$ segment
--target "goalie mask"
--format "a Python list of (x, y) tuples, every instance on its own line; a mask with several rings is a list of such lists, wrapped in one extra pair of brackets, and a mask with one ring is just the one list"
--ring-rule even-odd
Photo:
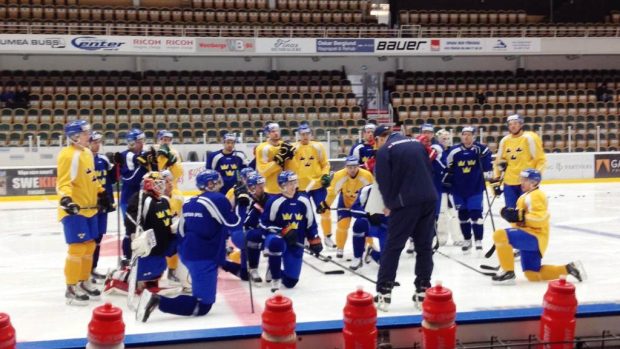
[(164, 195), (166, 187), (166, 181), (162, 174), (158, 172), (149, 172), (143, 177), (142, 184), (142, 189), (145, 193), (154, 197), (154, 198), (158, 198)]

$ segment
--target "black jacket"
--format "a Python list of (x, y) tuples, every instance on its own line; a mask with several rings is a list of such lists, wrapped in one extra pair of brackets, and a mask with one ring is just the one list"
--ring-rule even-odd
[(390, 210), (427, 203), (435, 203), (438, 198), (433, 182), (431, 164), (424, 146), (419, 142), (397, 133), (392, 133), (388, 138), (385, 144), (377, 151), (375, 171), (376, 179), (385, 204)]
[[(143, 230), (153, 229), (157, 243), (148, 256), (161, 256), (165, 254), (175, 237), (171, 230), (172, 220), (172, 216), (168, 201), (160, 199), (155, 199), (145, 193), (142, 198), (142, 203), (141, 207), (143, 216), (141, 218), (139, 223)], [(127, 213), (132, 219), (125, 217), (124, 221), (128, 234), (131, 235), (136, 232), (136, 227), (132, 220), (137, 222), (138, 207), (139, 199), (139, 192), (133, 195), (129, 200), (127, 209)]]

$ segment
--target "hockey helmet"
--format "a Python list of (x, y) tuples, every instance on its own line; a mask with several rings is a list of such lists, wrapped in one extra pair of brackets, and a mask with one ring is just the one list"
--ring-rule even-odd
[[(215, 182), (216, 187), (220, 186), (221, 188), (222, 180), (221, 176), (216, 170), (207, 169), (197, 175), (196, 180), (196, 185), (198, 189), (203, 190), (208, 190), (209, 184), (211, 182)], [(219, 188), (216, 189), (219, 190)]]
[(345, 160), (345, 166), (359, 166), (359, 159), (357, 156), (351, 155), (352, 156), (347, 156)]
[(166, 180), (171, 180), (173, 179), (173, 175), (172, 175), (171, 171), (167, 170), (162, 170), (161, 172), (160, 170), (161, 177)]
[(306, 133), (311, 133), (312, 131), (310, 127), (307, 123), (303, 123), (299, 126), (298, 131), (299, 134)]
[(364, 132), (369, 131), (370, 131), (374, 132), (377, 127), (377, 125), (373, 123), (366, 123), (368, 124), (364, 125), (363, 130)]
[(129, 144), (132, 144), (139, 140), (144, 140), (145, 136), (144, 132), (139, 129), (134, 128), (130, 131), (127, 134), (126, 138)]
[(275, 131), (280, 129), (280, 127), (278, 123), (272, 122), (273, 123), (269, 123), (265, 126), (264, 131), (265, 134), (269, 134), (270, 132)]
[(80, 133), (85, 132), (89, 132), (91, 129), (90, 125), (87, 121), (83, 120), (76, 120), (67, 124), (64, 129), (65, 135), (67, 138), (72, 139), (80, 134)]
[(461, 134), (465, 133), (466, 132), (472, 132), (470, 133), (475, 134), (476, 130), (475, 127), (471, 126), (466, 126), (461, 130)]
[(294, 172), (290, 171), (282, 171), (278, 176), (277, 180), (279, 186), (283, 186), (285, 184), (289, 182), (297, 181), (298, 177), (297, 176)]
[(100, 141), (103, 137), (102, 133), (97, 131), (93, 131), (90, 136), (90, 140), (91, 142)]
[(266, 183), (265, 178), (257, 173), (252, 173), (254, 174), (250, 174), (250, 175), (247, 179), (246, 185), (249, 187), (253, 187), (257, 185), (264, 184)]
[(171, 131), (163, 129), (164, 130), (159, 130), (157, 133), (157, 139), (160, 140), (165, 137), (173, 138), (173, 134)]
[(423, 132), (435, 132), (434, 129), (434, 125), (433, 125), (429, 123), (425, 123), (421, 125), (420, 131)]
[(224, 140), (224, 142), (231, 140), (235, 142), (237, 141), (237, 137), (235, 133), (225, 133), (223, 138)]
[(511, 121), (517, 121), (521, 123), (522, 124), (524, 123), (524, 119), (518, 114), (514, 114), (507, 117), (507, 121), (508, 125)]
[(166, 181), (160, 172), (152, 171), (143, 176), (142, 183), (142, 189), (144, 192), (154, 196), (158, 198), (165, 193), (166, 185)]
[(256, 172), (253, 168), (247, 167), (242, 169), (239, 172), (239, 174), (242, 180), (247, 180), (253, 173), (257, 173)]
[(520, 177), (529, 180), (533, 182), (537, 185), (541, 182), (542, 178), (541, 172), (535, 169), (530, 168), (524, 170), (520, 172)]

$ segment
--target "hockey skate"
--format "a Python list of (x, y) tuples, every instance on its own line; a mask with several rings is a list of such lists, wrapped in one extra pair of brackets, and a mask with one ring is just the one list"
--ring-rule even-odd
[(344, 254), (343, 253), (343, 249), (337, 249), (336, 252), (336, 258), (342, 259)]
[(362, 267), (363, 266), (363, 262), (361, 258), (356, 258), (354, 257), (349, 268), (352, 270), (356, 270)]
[(73, 305), (84, 306), (88, 304), (90, 297), (82, 290), (76, 285), (68, 285), (65, 293), (66, 303), (68, 305)]
[(181, 281), (177, 275), (176, 270), (177, 269), (168, 269), (167, 278), (169, 284), (180, 285), (181, 283)]
[(257, 269), (250, 269), (249, 272), (249, 277), (250, 281), (254, 284), (260, 284), (262, 283), (262, 279), (259, 274)]
[(458, 241), (454, 241), (453, 244), (454, 246), (461, 247), (465, 244), (465, 240), (456, 240)]
[(330, 234), (330, 236), (325, 236), (324, 239), (324, 244), (327, 248), (334, 249), (336, 248), (336, 244), (333, 241)]
[(587, 279), (587, 275), (584, 268), (582, 263), (579, 261), (575, 261), (566, 265), (566, 267), (568, 274), (572, 276), (580, 282), (582, 282), (586, 280)]
[(136, 313), (136, 320), (142, 322), (146, 322), (153, 311), (158, 307), (159, 303), (159, 296), (153, 293), (148, 290), (144, 290), (141, 295)]
[(268, 267), (265, 275), (265, 282), (270, 283), (272, 280), (271, 272), (269, 268)]
[(515, 271), (500, 271), (498, 274), (492, 277), (493, 283), (495, 285), (515, 285), (516, 283), (516, 276), (514, 272)]
[(101, 298), (101, 292), (97, 288), (91, 281), (87, 280), (88, 281), (83, 281), (78, 284), (78, 287), (87, 294), (91, 301), (92, 300), (100, 300)]
[(373, 260), (372, 255), (373, 250), (372, 246), (368, 246), (366, 249), (364, 257), (364, 263), (368, 264)]
[(271, 280), (271, 292), (274, 293), (279, 290), (280, 290), (281, 286), (281, 279), (275, 279)]
[(463, 254), (467, 255), (471, 253), (472, 245), (472, 241), (470, 240), (465, 240), (463, 245), (461, 248)]
[(409, 239), (408, 248), (407, 246), (406, 253), (409, 254), (414, 254), (415, 249), (413, 240), (411, 239)]
[(475, 240), (475, 249), (477, 257), (482, 257), (483, 251), (482, 241), (480, 240)]
[(422, 304), (425, 298), (427, 287), (416, 287), (416, 292), (413, 294), (412, 299), (416, 308), (418, 309), (422, 309)]
[(106, 278), (106, 276), (107, 275), (96, 272), (96, 270), (92, 270), (91, 273), (91, 281), (94, 283), (103, 283)]
[(390, 303), (391, 303), (391, 291), (384, 292), (386, 293), (378, 292), (377, 294), (374, 298), (374, 301), (378, 310), (385, 312), (388, 312)]

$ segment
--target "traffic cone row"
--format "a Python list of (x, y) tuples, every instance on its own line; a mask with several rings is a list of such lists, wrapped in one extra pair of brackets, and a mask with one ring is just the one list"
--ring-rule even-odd
[[(539, 337), (541, 341), (554, 344), (540, 345), (539, 348), (564, 349), (572, 348), (575, 333), (577, 301), (575, 294), (575, 286), (563, 278), (550, 282), (543, 301), (543, 312), (541, 317)], [(423, 348), (444, 349), (456, 349), (456, 307), (450, 290), (438, 284), (428, 289), (422, 307), (422, 322)], [(345, 349), (373, 349), (377, 347), (377, 312), (371, 295), (359, 287), (356, 291), (349, 294), (343, 311), (344, 315), (343, 340)], [(266, 301), (262, 319), (261, 349), (296, 349), (297, 339), (295, 330), (296, 318), (291, 300), (281, 294), (277, 294)], [(94, 309), (92, 318), (88, 326), (88, 340), (87, 349), (124, 349), (125, 325), (122, 318), (122, 310), (107, 303)], [(14, 349), (16, 345), (15, 331), (7, 314), (0, 312), (0, 349)]]

